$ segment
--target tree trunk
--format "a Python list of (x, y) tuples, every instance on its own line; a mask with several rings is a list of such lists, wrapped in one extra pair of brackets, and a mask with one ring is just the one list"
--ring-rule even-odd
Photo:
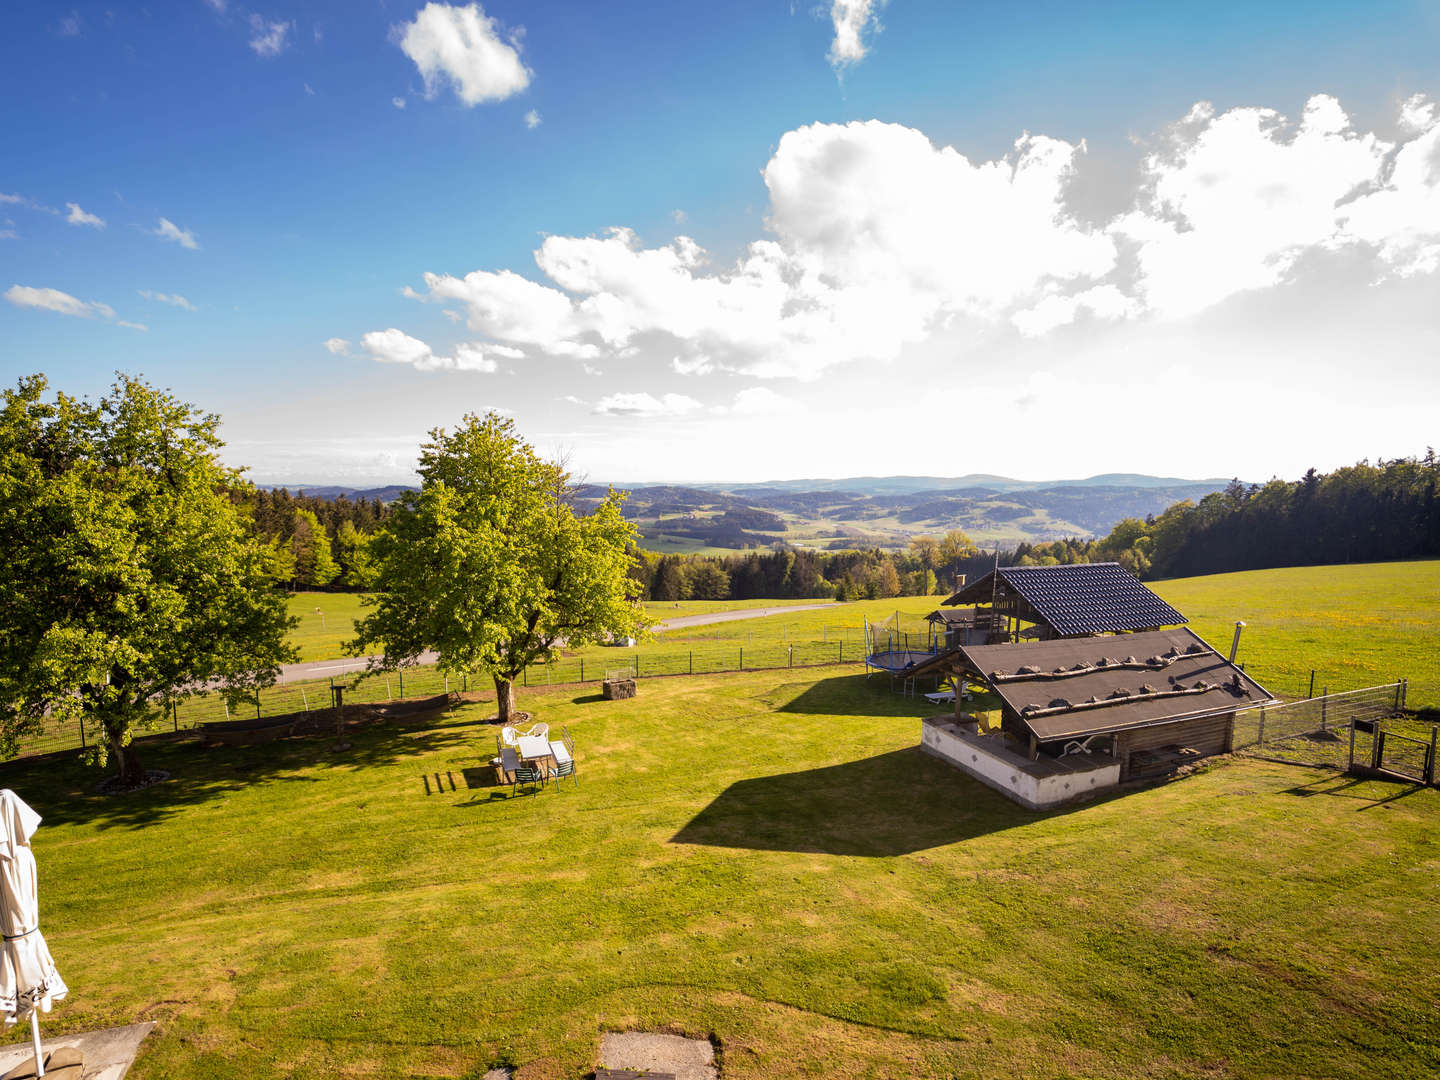
[(123, 731), (107, 732), (111, 755), (117, 764), (121, 783), (125, 787), (139, 786), (145, 779), (145, 770), (141, 764), (133, 742), (122, 744)]
[(512, 714), (518, 711), (516, 703), (515, 690), (512, 680), (493, 675), (497, 695), (498, 717), (502, 725), (507, 725), (511, 723)]

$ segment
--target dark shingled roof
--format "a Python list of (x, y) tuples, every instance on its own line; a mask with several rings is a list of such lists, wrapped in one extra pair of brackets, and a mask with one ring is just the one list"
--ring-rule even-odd
[(966, 662), (1042, 742), (1077, 738), (1195, 717), (1248, 709), (1274, 701), (1272, 695), (1186, 628), (1044, 642), (959, 647)]
[(1185, 624), (1188, 620), (1116, 562), (1034, 567), (1001, 567), (943, 601), (945, 605), (988, 603), (992, 595), (992, 579), (998, 574), (1005, 587), (1024, 598), (1039, 617), (1062, 636), (1136, 630)]

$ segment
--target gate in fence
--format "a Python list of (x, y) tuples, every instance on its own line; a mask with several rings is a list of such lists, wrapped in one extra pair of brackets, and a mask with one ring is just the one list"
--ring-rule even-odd
[[(1233, 750), (1270, 760), (1350, 771), (1366, 769), (1425, 784), (1437, 781), (1437, 728), (1403, 720), (1407, 685), (1404, 679), (1395, 683), (1268, 706), (1235, 717)], [(1405, 726), (1405, 730), (1389, 730), (1388, 724)]]

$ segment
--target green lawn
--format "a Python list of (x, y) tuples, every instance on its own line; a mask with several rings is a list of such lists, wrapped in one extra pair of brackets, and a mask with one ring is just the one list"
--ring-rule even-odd
[(526, 692), (521, 705), (575, 736), (581, 783), (521, 799), (486, 784), (494, 733), (484, 703), (419, 722), (358, 729), (341, 755), (320, 738), (228, 751), (149, 741), (141, 752), (175, 779), (127, 798), (93, 796), (95, 774), (65, 760), (23, 760), (0, 767), (0, 784), (17, 789), (46, 819), (35, 840), (46, 935), (73, 993), (45, 1022), (50, 1034), (156, 1019), (133, 1077), (478, 1077), (495, 1061), (522, 1063), (521, 1080), (577, 1078), (595, 1066), (599, 1032), (635, 1026), (714, 1036), (726, 1079), (810, 1077), (1428, 1077), (1440, 1070), (1440, 830), (1440, 792), (1342, 779), (1327, 773), (1257, 761), (1227, 760), (1185, 780), (1062, 813), (1030, 814), (918, 751), (917, 705), (849, 669), (645, 681), (635, 701), (609, 703), (573, 689)]
[[(1440, 560), (1253, 571), (1150, 583), (1152, 588), (1190, 618), (1192, 627), (1221, 651), (1228, 652), (1235, 620), (1246, 621), (1238, 660), (1271, 691), (1288, 698), (1308, 692), (1310, 670), (1316, 670), (1315, 689), (1344, 690), (1390, 682), (1401, 676), (1411, 679), (1410, 705), (1440, 705)], [(743, 646), (748, 666), (786, 662), (789, 644), (808, 647), (797, 663), (829, 658), (837, 640), (859, 648), (862, 619), (880, 622), (898, 612), (909, 627), (944, 598), (934, 595), (852, 603), (833, 608), (672, 630), (638, 648), (642, 672), (647, 658), (661, 671), (686, 671), (690, 652), (696, 652), (696, 670), (735, 667)], [(341, 656), (340, 641), (352, 632), (348, 621), (360, 612), (358, 596), (304, 593), (291, 597), (291, 611), (303, 620), (294, 637), (306, 660)], [(689, 601), (648, 605), (655, 618), (811, 601)], [(575, 678), (583, 656), (588, 678), (602, 668), (628, 663), (628, 651), (597, 647), (570, 653), (555, 680)], [(325, 612), (326, 629), (322, 631), (316, 606)]]
[(291, 632), (290, 639), (300, 651), (300, 661), (333, 659), (348, 655), (342, 644), (354, 634), (354, 621), (365, 613), (361, 594), (339, 593), (300, 592), (288, 596), (289, 614), (299, 620), (297, 627)]
[[(288, 596), (289, 613), (300, 621), (290, 640), (299, 648), (302, 661), (332, 659), (347, 655), (343, 647), (343, 642), (354, 634), (353, 622), (365, 613), (361, 594), (343, 593), (298, 592)], [(656, 620), (690, 615), (718, 613), (755, 608), (781, 607), (829, 602), (823, 599), (785, 600), (764, 599), (750, 600), (655, 602), (646, 605), (648, 611)]]
[(1288, 698), (1307, 692), (1312, 668), (1316, 671), (1315, 692), (1357, 688), (1410, 678), (1410, 706), (1440, 705), (1440, 559), (1324, 567), (1288, 568), (1217, 575), (1150, 583), (1153, 589), (1190, 618), (1194, 630), (1227, 654), (1237, 618), (1246, 622), (1237, 659), (1271, 691)]

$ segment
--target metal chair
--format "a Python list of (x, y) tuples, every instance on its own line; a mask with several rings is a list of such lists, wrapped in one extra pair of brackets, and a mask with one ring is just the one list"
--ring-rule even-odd
[(549, 770), (549, 777), (557, 782), (557, 789), (560, 780), (566, 777), (571, 778), (573, 783), (578, 787), (578, 779), (573, 759), (558, 763), (554, 768)]
[(523, 784), (531, 784), (531, 794), (538, 794), (539, 787), (543, 784), (545, 779), (543, 771), (538, 768), (533, 768), (526, 766), (519, 766), (514, 772), (514, 780), (512, 784), (512, 796), (516, 794), (518, 787)]

